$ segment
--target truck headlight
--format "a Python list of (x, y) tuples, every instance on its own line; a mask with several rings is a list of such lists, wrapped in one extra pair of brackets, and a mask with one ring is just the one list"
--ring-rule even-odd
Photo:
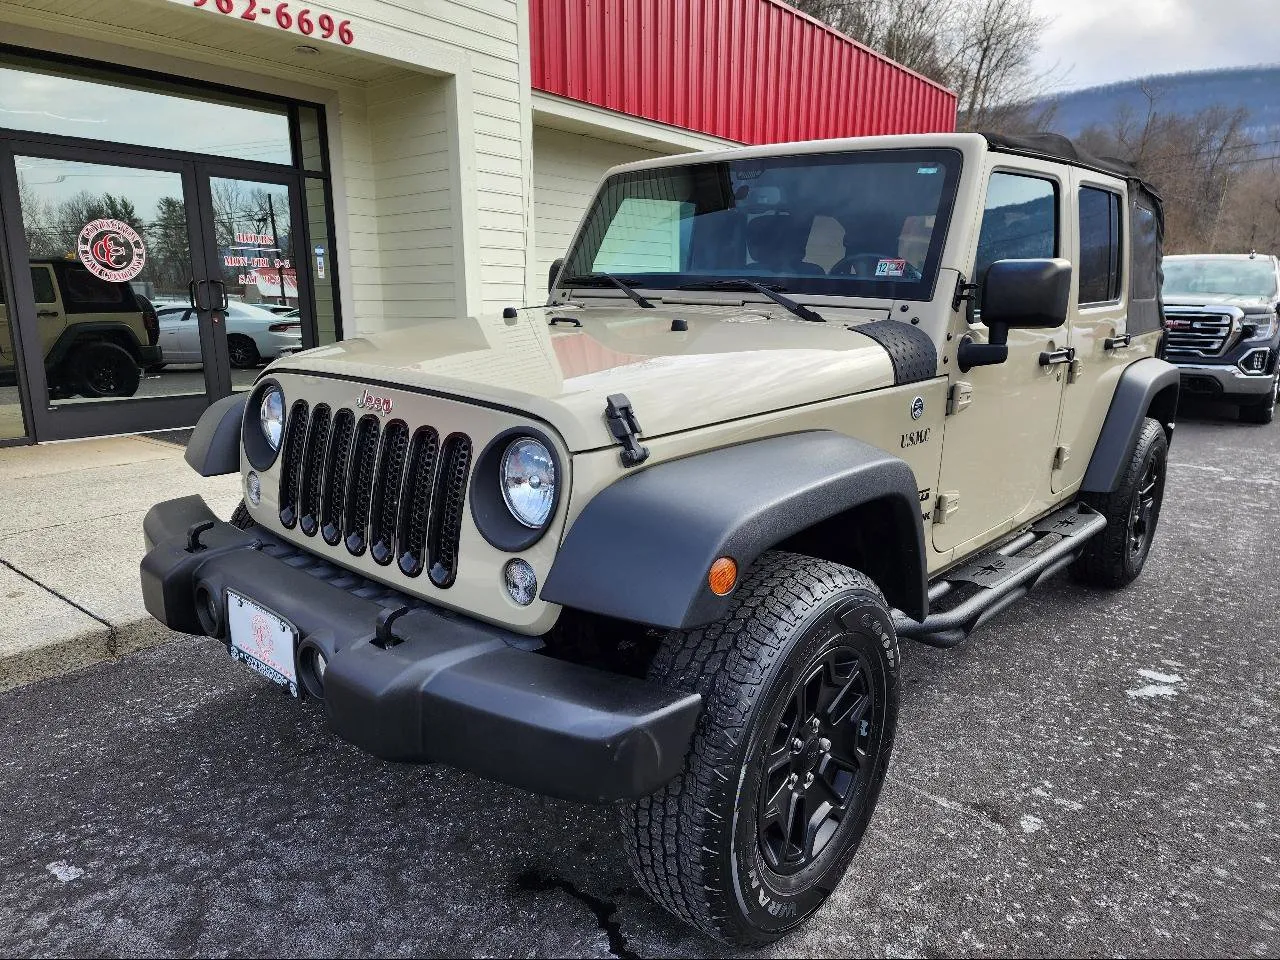
[(283, 434), (285, 413), (284, 408), (284, 399), (282, 391), (277, 386), (272, 386), (263, 393), (260, 405), (259, 418), (263, 434), (271, 450), (275, 452), (279, 449)]
[(511, 442), (504, 452), (501, 463), (501, 490), (510, 513), (522, 524), (532, 529), (541, 529), (548, 521), (556, 502), (557, 484), (555, 461), (551, 453), (543, 443), (531, 437), (522, 437)]

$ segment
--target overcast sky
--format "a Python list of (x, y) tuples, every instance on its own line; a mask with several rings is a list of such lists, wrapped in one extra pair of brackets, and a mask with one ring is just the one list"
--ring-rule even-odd
[(1153, 74), (1280, 62), (1280, 0), (1033, 0), (1036, 11), (1055, 19), (1043, 36), (1039, 59), (1041, 70), (1056, 70), (1055, 90), (1075, 89)]

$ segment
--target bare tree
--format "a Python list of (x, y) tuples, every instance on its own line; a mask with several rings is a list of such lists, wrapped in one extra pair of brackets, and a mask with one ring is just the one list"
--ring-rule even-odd
[(954, 89), (958, 94), (959, 124), (962, 129), (1000, 129), (1007, 132), (1044, 128), (1053, 117), (1034, 101), (1051, 79), (1033, 68), (1040, 36), (1050, 19), (1036, 13), (1031, 0), (798, 0), (797, 7), (914, 71)]
[[(1256, 157), (1256, 146), (1246, 133), (1248, 114), (1243, 108), (1209, 107), (1185, 117), (1160, 111), (1161, 91), (1143, 86), (1145, 104), (1142, 109), (1120, 108), (1109, 123), (1088, 128), (1080, 137), (1081, 145), (1095, 154), (1116, 157), (1132, 164), (1141, 176), (1155, 184), (1165, 199), (1167, 224), (1166, 249), (1170, 252), (1217, 252), (1234, 244), (1241, 212), (1237, 197), (1246, 181), (1241, 177)], [(1264, 218), (1258, 221), (1258, 229), (1264, 229)]]

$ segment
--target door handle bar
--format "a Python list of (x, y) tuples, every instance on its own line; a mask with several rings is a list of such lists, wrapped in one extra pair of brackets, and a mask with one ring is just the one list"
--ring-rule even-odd
[(1110, 350), (1121, 348), (1128, 348), (1131, 344), (1132, 338), (1130, 334), (1126, 333), (1115, 337), (1106, 338), (1104, 342), (1104, 350)]
[(1074, 347), (1070, 347), (1051, 351), (1041, 352), (1039, 356), (1039, 364), (1043, 367), (1060, 364), (1069, 364), (1074, 360), (1076, 351)]

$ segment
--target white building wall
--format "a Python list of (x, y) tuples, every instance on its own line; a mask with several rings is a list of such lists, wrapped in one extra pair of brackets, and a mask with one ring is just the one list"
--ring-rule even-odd
[(661, 156), (734, 146), (733, 142), (686, 131), (540, 93), (534, 93), (533, 164), (533, 205), (535, 229), (534, 278), (539, 299), (545, 292), (550, 263), (564, 255), (580, 221), (607, 171), (613, 166)]

